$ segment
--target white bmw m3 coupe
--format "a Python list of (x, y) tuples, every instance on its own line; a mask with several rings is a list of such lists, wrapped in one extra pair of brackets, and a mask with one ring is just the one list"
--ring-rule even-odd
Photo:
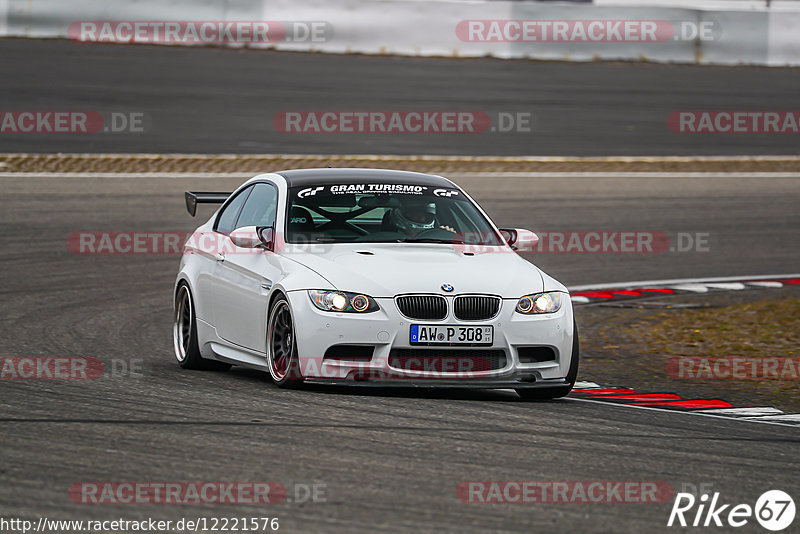
[(296, 387), (304, 383), (370, 386), (513, 388), (524, 399), (560, 398), (570, 392), (578, 372), (579, 344), (568, 289), (516, 253), (534, 248), (538, 239), (533, 232), (519, 229), (498, 229), (469, 195), (444, 177), (403, 171), (329, 168), (287, 171), (257, 175), (231, 193), (186, 192), (187, 209), (194, 216), (198, 203), (218, 203), (222, 206), (187, 239), (174, 290), (174, 351), (180, 366), (189, 369), (245, 366), (268, 371), (279, 387)]

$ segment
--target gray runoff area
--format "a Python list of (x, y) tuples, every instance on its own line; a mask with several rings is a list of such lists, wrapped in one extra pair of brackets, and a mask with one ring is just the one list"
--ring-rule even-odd
[[(194, 189), (230, 191), (241, 182), (234, 179), (2, 178), (0, 256), (5, 271), (0, 283), (3, 307), (0, 355), (97, 357), (118, 371), (92, 381), (2, 380), (0, 514), (4, 516), (85, 519), (278, 516), (285, 532), (665, 532), (671, 504), (464, 504), (455, 492), (463, 481), (508, 480), (557, 481), (587, 480), (666, 481), (678, 491), (686, 484), (720, 491), (725, 503), (754, 503), (765, 490), (780, 489), (799, 496), (800, 482), (794, 469), (799, 438), (796, 428), (590, 404), (573, 400), (537, 403), (519, 402), (512, 392), (388, 392), (319, 388), (297, 391), (277, 389), (264, 373), (238, 369), (225, 373), (184, 371), (174, 361), (171, 343), (171, 291), (179, 260), (177, 255), (83, 255), (70, 253), (65, 244), (70, 233), (86, 231), (189, 232), (214, 209), (200, 205), (196, 219), (186, 214), (183, 192)], [(542, 230), (586, 228), (645, 229), (673, 232), (710, 232), (709, 252), (646, 254), (539, 254), (531, 259), (568, 285), (635, 279), (796, 272), (799, 221), (795, 203), (800, 185), (789, 179), (456, 179), (502, 225)], [(277, 481), (292, 489), (297, 484), (325, 484), (325, 502), (273, 505), (77, 505), (67, 496), (70, 486), (81, 481)], [(139, 362), (133, 375), (114, 362)]]

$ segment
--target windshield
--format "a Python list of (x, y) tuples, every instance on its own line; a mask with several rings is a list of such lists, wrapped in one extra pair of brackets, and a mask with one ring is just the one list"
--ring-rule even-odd
[(409, 184), (373, 183), (363, 182), (290, 188), (285, 241), (292, 243), (399, 242), (461, 243), (480, 245), (501, 245), (502, 241), (482, 214), (459, 190)]

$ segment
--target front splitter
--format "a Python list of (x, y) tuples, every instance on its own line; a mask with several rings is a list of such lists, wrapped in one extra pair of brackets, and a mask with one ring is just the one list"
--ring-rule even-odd
[(425, 388), (432, 389), (436, 388), (459, 389), (542, 389), (566, 386), (570, 384), (564, 379), (541, 381), (503, 380), (450, 380), (444, 379), (414, 380), (377, 380), (331, 379), (306, 379), (303, 383), (311, 385), (341, 386), (350, 387), (397, 388)]

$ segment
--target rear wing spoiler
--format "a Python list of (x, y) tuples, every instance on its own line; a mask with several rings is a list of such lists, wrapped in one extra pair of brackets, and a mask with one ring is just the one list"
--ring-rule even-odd
[(189, 213), (194, 217), (197, 209), (197, 204), (202, 203), (209, 203), (220, 204), (226, 201), (231, 194), (228, 192), (196, 192), (186, 191), (185, 196), (186, 206)]

